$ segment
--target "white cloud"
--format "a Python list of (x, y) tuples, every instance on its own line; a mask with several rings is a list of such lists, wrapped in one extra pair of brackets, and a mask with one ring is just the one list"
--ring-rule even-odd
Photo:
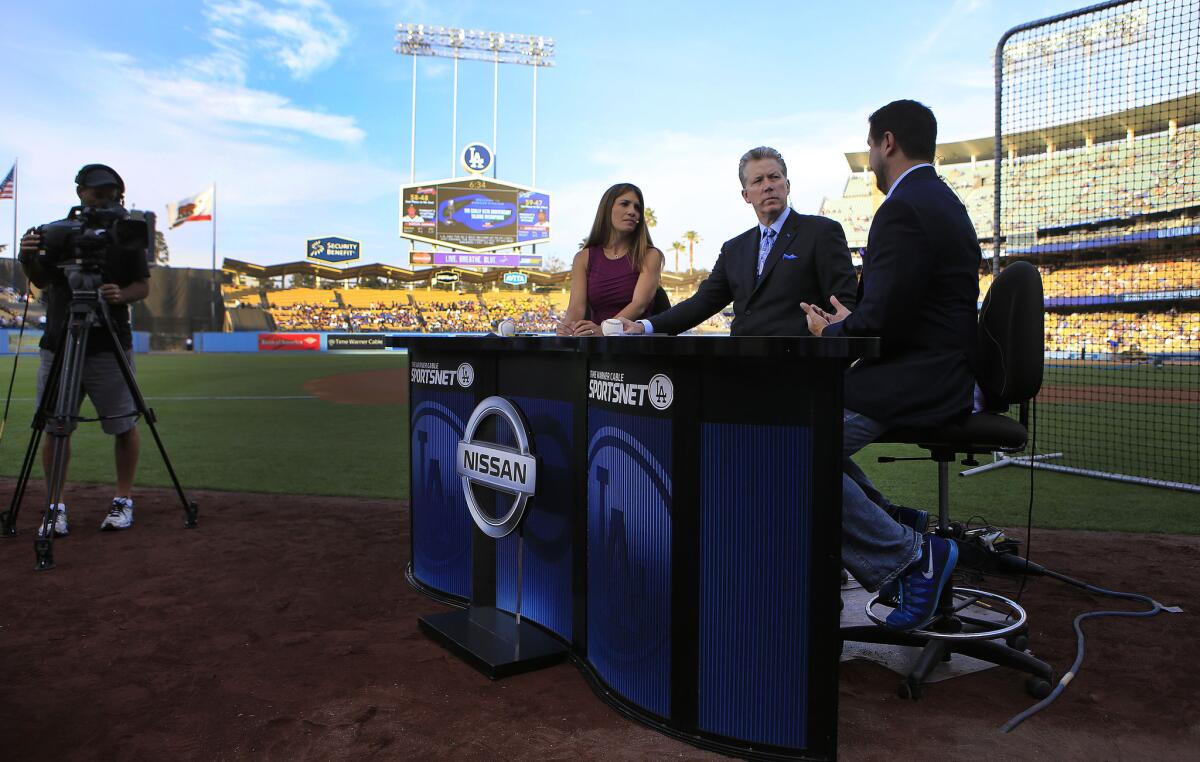
[(280, 94), (248, 88), (238, 84), (217, 84), (190, 78), (156, 74), (126, 66), (124, 71), (139, 93), (151, 96), (152, 100), (148, 107), (168, 117), (187, 120), (194, 123), (208, 120), (215, 123), (230, 123), (299, 133), (334, 141), (350, 143), (361, 141), (365, 134), (352, 117), (326, 114), (297, 107)]
[(333, 63), (350, 39), (350, 27), (322, 0), (282, 0), (270, 7), (252, 0), (208, 0), (204, 15), (211, 25), (208, 38), (216, 50), (209, 56), (188, 61), (192, 71), (231, 77), (243, 82), (248, 53), (258, 49), (288, 70), (294, 78), (303, 79)]

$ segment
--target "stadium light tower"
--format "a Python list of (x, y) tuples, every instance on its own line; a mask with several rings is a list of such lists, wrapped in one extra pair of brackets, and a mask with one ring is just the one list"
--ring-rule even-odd
[(454, 58), (454, 71), (452, 129), (452, 177), (456, 175), (458, 166), (457, 121), (458, 63), (460, 59), (490, 61), (494, 66), (493, 89), (493, 156), (497, 155), (498, 72), (500, 63), (534, 66), (533, 82), (532, 185), (536, 184), (536, 159), (537, 77), (538, 67), (554, 66), (555, 44), (553, 39), (543, 36), (494, 32), (447, 27), (399, 23), (396, 27), (396, 54), (412, 56), (413, 66), (412, 105), (412, 134), (410, 150), (410, 180), (415, 181), (416, 63), (418, 56)]

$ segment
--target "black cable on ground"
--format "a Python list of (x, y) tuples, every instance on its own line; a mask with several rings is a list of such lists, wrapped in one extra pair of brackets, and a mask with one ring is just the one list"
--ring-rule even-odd
[(1036, 469), (1034, 465), (1036, 453), (1037, 420), (1036, 415), (1036, 396), (1030, 403), (1030, 429), (1031, 435), (1029, 455), (1030, 459), (1028, 467), (1029, 471), (1029, 499), (1027, 511), (1026, 544), (1024, 559), (1026, 563), (1022, 574), (1020, 586), (1014, 600), (1019, 604), (1027, 583), (1032, 541), (1032, 517), (1034, 501), (1034, 473)]
[(1036, 704), (1013, 717), (1001, 727), (1001, 731), (1007, 733), (1055, 701), (1079, 672), (1085, 653), (1085, 643), (1082, 622), (1088, 619), (1107, 616), (1120, 617), (1152, 617), (1165, 610), (1179, 612), (1176, 607), (1165, 607), (1151, 597), (1141, 594), (1107, 590), (1083, 582), (1016, 557), (1008, 557), (1001, 565), (1008, 565), (1015, 568), (1019, 567), (1028, 574), (1047, 576), (1067, 583), (1095, 594), (1125, 599), (1142, 601), (1151, 605), (1150, 609), (1142, 611), (1095, 611), (1082, 613), (1074, 619), (1073, 625), (1077, 638), (1076, 657), (1070, 668), (1061, 678), (1048, 696)]

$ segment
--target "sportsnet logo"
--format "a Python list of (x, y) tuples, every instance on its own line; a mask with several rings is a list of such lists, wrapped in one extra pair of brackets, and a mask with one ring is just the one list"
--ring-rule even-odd
[(670, 378), (663, 374), (656, 374), (647, 383), (643, 384), (626, 381), (626, 374), (622, 372), (595, 370), (590, 370), (589, 374), (588, 395), (589, 400), (633, 407), (644, 407), (648, 405), (657, 410), (665, 410), (671, 406), (674, 396), (673, 384)]
[(258, 338), (258, 351), (320, 351), (320, 338), (319, 334), (299, 333), (259, 333)]
[(463, 363), (452, 369), (441, 369), (439, 362), (413, 362), (410, 368), (410, 381), (415, 384), (469, 388), (474, 382), (474, 370), (470, 363)]

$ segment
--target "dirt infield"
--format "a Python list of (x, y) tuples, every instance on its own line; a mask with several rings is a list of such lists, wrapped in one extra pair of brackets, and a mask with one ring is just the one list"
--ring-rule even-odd
[(1037, 397), (1037, 402), (1050, 404), (1088, 403), (1153, 404), (1176, 405), (1194, 405), (1200, 402), (1200, 392), (1194, 389), (1149, 388), (1126, 386), (1065, 384), (1043, 386)]
[(313, 379), (302, 385), (305, 391), (324, 400), (337, 404), (408, 404), (408, 375), (406, 369), (386, 369), (355, 373), (337, 374)]
[[(407, 511), (401, 502), (198, 492), (200, 528), (186, 531), (171, 492), (139, 490), (136, 527), (125, 533), (97, 533), (108, 489), (73, 484), (68, 491), (73, 533), (55, 544), (57, 570), (35, 574), (31, 544), (41, 493), (30, 493), (16, 539), (0, 541), (0, 567), (6, 599), (0, 609), (0, 757), (7, 760), (280, 759), (608, 759), (707, 758), (712, 756), (629, 722), (600, 702), (570, 664), (492, 684), (417, 632), (416, 616), (442, 609), (403, 582), (408, 540)], [(1038, 530), (1032, 550), (1040, 563), (1106, 587), (1143, 590), (1187, 610), (1150, 619), (1107, 619), (1087, 623), (1088, 657), (1080, 674), (1057, 704), (1005, 737), (997, 726), (1030, 704), (1018, 675), (997, 669), (932, 685), (919, 703), (896, 698), (894, 675), (866, 662), (843, 665), (839, 744), (843, 759), (964, 758), (1182, 759), (1200, 745), (1200, 663), (1196, 660), (1195, 612), (1200, 610), (1200, 538)], [(1136, 607), (1034, 579), (1023, 597), (1033, 616), (1033, 648), (1061, 670), (1075, 653), (1070, 618), (1083, 610)], [(2, 480), (0, 493), (7, 502), (13, 482)]]

